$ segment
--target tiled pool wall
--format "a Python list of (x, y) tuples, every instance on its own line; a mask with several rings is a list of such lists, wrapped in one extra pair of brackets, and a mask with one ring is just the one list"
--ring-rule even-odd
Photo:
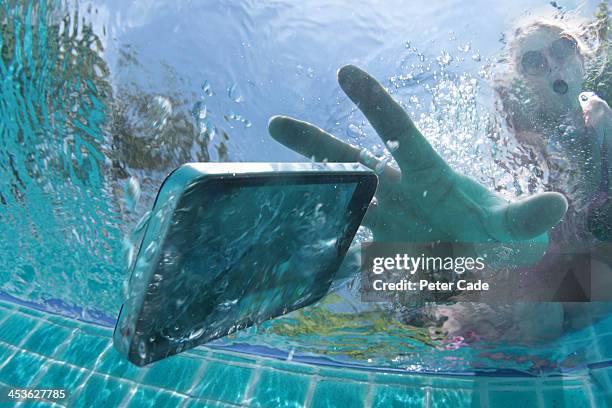
[(54, 402), (43, 400), (19, 403), (3, 402), (6, 406), (38, 407), (43, 406), (105, 407), (233, 407), (242, 406), (265, 407), (413, 407), (565, 407), (612, 406), (612, 369), (604, 367), (594, 368), (579, 375), (556, 377), (468, 377), (386, 373), (320, 366), (273, 359), (201, 347), (159, 362), (145, 368), (136, 368), (121, 357), (112, 346), (112, 329), (45, 313), (9, 302), (0, 302), (0, 386), (7, 388), (61, 388), (67, 390), (67, 398)]

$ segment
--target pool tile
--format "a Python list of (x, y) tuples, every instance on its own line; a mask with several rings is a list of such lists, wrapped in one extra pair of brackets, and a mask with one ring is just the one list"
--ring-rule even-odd
[(10, 316), (9, 316), (7, 320), (0, 324), (0, 341), (2, 341), (15, 345), (19, 344), (23, 339), (25, 337), (29, 335), (39, 320), (28, 318), (28, 316), (16, 313)]
[(86, 375), (86, 371), (82, 370), (59, 363), (50, 363), (48, 366), (41, 380), (36, 385), (37, 388), (52, 389), (63, 389), (69, 393), (76, 389), (78, 386), (84, 379)]
[(506, 391), (490, 391), (488, 395), (490, 406), (498, 408), (532, 407), (538, 407), (538, 399), (535, 391), (528, 390), (524, 391), (518, 390), (511, 390)]
[(129, 390), (129, 384), (125, 382), (116, 380), (111, 377), (104, 377), (100, 375), (92, 375), (81, 390), (69, 400), (69, 406), (82, 407), (118, 407)]
[(600, 352), (601, 352), (600, 360), (598, 361), (608, 360), (612, 359), (612, 333), (607, 335), (599, 336), (597, 340)]
[(444, 389), (432, 389), (430, 399), (430, 407), (433, 408), (460, 407), (465, 407), (476, 408), (480, 407), (480, 398), (479, 394), (470, 390), (460, 389), (455, 389), (451, 387)]
[(558, 388), (560, 389), (543, 390), (544, 406), (548, 408), (559, 408), (588, 407), (590, 404), (588, 395), (585, 388)]
[(208, 401), (195, 398), (190, 398), (188, 403), (186, 404), (186, 408), (236, 408), (236, 405), (214, 401)]
[(131, 407), (138, 408), (148, 406), (158, 408), (165, 408), (163, 407), (173, 408), (178, 407), (182, 402), (184, 398), (179, 395), (164, 391), (145, 387), (138, 387), (134, 394), (127, 405), (127, 407)]
[(40, 370), (45, 363), (44, 359), (28, 352), (23, 350), (20, 350), (12, 357), (0, 371), (0, 381), (7, 384), (20, 388), (30, 388), (35, 385), (31, 383), (32, 380)]
[(37, 318), (46, 318), (44, 317), (48, 315), (46, 313), (40, 310), (32, 308), (20, 306), (15, 310), (19, 312), (19, 313), (23, 313)]
[(272, 367), (282, 370), (305, 374), (313, 374), (318, 370), (313, 365), (309, 365), (302, 363), (297, 363), (289, 362), (281, 360), (274, 359), (266, 360), (266, 365)]
[(126, 357), (121, 354), (113, 347), (111, 347), (100, 361), (100, 363), (96, 367), (96, 371), (116, 377), (125, 378), (135, 380), (141, 376), (147, 368), (137, 366), (128, 361)]
[(249, 406), (258, 407), (299, 407), (303, 406), (306, 396), (310, 380), (309, 376), (297, 374), (291, 374), (274, 370), (262, 369), (260, 373), (259, 378), (252, 393), (254, 397), (248, 402)]
[(242, 356), (230, 353), (225, 353), (216, 351), (211, 353), (210, 352), (210, 357), (224, 361), (230, 361), (244, 364), (249, 365), (256, 365), (256, 358), (248, 355)]
[(367, 390), (367, 385), (349, 381), (333, 381), (321, 380), (317, 382), (313, 397), (311, 406), (314, 408), (331, 407), (336, 407), (338, 401), (342, 401), (343, 406), (352, 407), (357, 407), (362, 406)]
[(524, 379), (516, 378), (518, 379), (508, 378), (503, 378), (501, 379), (494, 379), (489, 382), (488, 385), (489, 388), (494, 389), (503, 388), (503, 389), (520, 387), (524, 388), (529, 387), (535, 387), (537, 382), (533, 379)]
[(46, 316), (47, 320), (55, 324), (61, 325), (68, 328), (78, 328), (81, 326), (81, 322), (73, 318), (68, 317), (50, 313)]
[(192, 395), (212, 400), (223, 401), (239, 404), (241, 403), (248, 383), (254, 370), (248, 368), (231, 365), (215, 362), (209, 362), (205, 368), (202, 378), (193, 390)]
[(542, 381), (542, 385), (546, 388), (547, 387), (559, 388), (576, 387), (582, 387), (584, 384), (584, 378), (580, 377), (575, 378), (569, 377), (558, 377), (560, 378), (549, 379)]
[(97, 360), (108, 346), (110, 343), (110, 339), (86, 334), (79, 330), (77, 330), (69, 345), (53, 358), (56, 358), (71, 363), (80, 367), (93, 368)]
[(169, 358), (159, 361), (150, 365), (142, 381), (143, 383), (172, 390), (184, 392), (188, 390), (194, 381), (194, 377), (203, 362), (196, 359), (179, 356), (174, 356)]
[(373, 408), (388, 408), (419, 407), (424, 406), (425, 402), (425, 392), (418, 388), (378, 385), (374, 387), (372, 405)]
[(382, 384), (393, 384), (410, 386), (419, 387), (426, 385), (431, 385), (432, 377), (424, 376), (412, 373), (400, 374), (382, 373), (378, 373), (374, 375), (374, 382)]
[(211, 355), (211, 353), (209, 349), (205, 347), (201, 346), (189, 350), (184, 353), (187, 355), (189, 355), (201, 357), (207, 357)]
[(71, 333), (71, 330), (58, 325), (46, 324), (42, 326), (34, 333), (30, 336), (24, 345), (24, 348), (37, 353), (48, 356), (52, 356), (58, 347), (63, 344), (67, 340)]
[(4, 362), (7, 358), (8, 358), (15, 352), (15, 348), (11, 348), (9, 345), (1, 344), (0, 345), (0, 363)]
[(85, 333), (97, 336), (106, 337), (112, 337), (113, 332), (113, 328), (105, 326), (86, 323), (81, 323), (79, 329)]
[(363, 372), (358, 371), (349, 369), (337, 369), (323, 368), (319, 371), (319, 375), (322, 377), (338, 378), (357, 381), (368, 382), (368, 374)]
[[(26, 408), (59, 408), (65, 406), (58, 403), (51, 402), (49, 401), (44, 401), (41, 400), (37, 401), (29, 401), (20, 405)], [(1, 403), (0, 406), (2, 406)]]

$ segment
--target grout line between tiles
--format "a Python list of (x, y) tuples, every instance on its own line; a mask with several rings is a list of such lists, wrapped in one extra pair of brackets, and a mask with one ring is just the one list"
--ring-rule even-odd
[(208, 366), (208, 360), (204, 360), (200, 366), (194, 376), (192, 383), (189, 387), (184, 393), (188, 396), (182, 402), (179, 406), (179, 408), (182, 408), (186, 406), (189, 400), (189, 399), (193, 398), (192, 394), (196, 387), (201, 381), (205, 373)]
[(308, 408), (311, 404), (315, 389), (320, 378), (319, 374), (317, 369), (317, 372), (311, 375), (310, 380), (309, 386), (307, 391), (303, 405), (303, 407)]
[(261, 358), (256, 359), (256, 366), (252, 373), (245, 389), (245, 392), (242, 404), (244, 406), (248, 406), (250, 401), (252, 392), (254, 387), (256, 386), (260, 376), (261, 372)]
[[(139, 386), (135, 385), (131, 387), (130, 387), (129, 391), (128, 391), (123, 399), (119, 404), (120, 405), (118, 406), (122, 408), (127, 406), (137, 391)], [(148, 370), (142, 370), (135, 379), (134, 381), (138, 384), (142, 384), (141, 380), (142, 381)]]
[[(38, 330), (39, 326), (42, 326), (43, 321), (38, 321), (36, 324), (25, 337), (22, 338), (18, 344), (14, 346), (16, 350), (0, 364), (0, 370), (2, 370), (8, 363), (10, 361), (15, 357), (19, 351), (24, 350), (23, 347), (24, 345), (34, 333)], [(4, 321), (3, 320), (0, 324), (4, 323)]]
[(85, 376), (81, 383), (77, 386), (75, 390), (72, 394), (69, 399), (69, 404), (80, 394), (89, 380), (93, 375), (95, 373), (95, 369), (99, 364), (108, 351), (111, 349), (112, 346), (109, 342), (105, 348), (100, 354), (96, 360), (93, 366)]
[(374, 376), (371, 372), (368, 375), (368, 384), (366, 394), (366, 396), (364, 400), (364, 408), (370, 408), (372, 404), (374, 384)]

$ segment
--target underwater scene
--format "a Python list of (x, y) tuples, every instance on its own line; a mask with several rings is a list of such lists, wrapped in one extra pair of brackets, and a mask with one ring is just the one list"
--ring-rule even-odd
[(454, 407), (612, 407), (612, 163), (612, 8), (608, 1), (345, 1), (158, 0), (106, 1), (1, 0), (0, 13), (0, 406), (71, 406)]

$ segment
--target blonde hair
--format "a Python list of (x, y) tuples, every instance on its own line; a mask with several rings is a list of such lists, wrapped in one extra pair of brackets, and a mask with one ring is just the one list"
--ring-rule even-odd
[(530, 36), (539, 31), (546, 30), (552, 32), (556, 32), (559, 36), (568, 35), (576, 41), (580, 55), (587, 61), (594, 55), (599, 46), (601, 40), (595, 37), (593, 33), (593, 22), (583, 17), (579, 17), (575, 12), (570, 13), (566, 12), (562, 17), (535, 17), (523, 18), (516, 23), (513, 28), (506, 32), (503, 37), (507, 39), (506, 46), (500, 57), (499, 62), (505, 63), (505, 72), (500, 72), (497, 78), (498, 85), (508, 85), (520, 72), (520, 55), (518, 55), (521, 48), (521, 44)]

